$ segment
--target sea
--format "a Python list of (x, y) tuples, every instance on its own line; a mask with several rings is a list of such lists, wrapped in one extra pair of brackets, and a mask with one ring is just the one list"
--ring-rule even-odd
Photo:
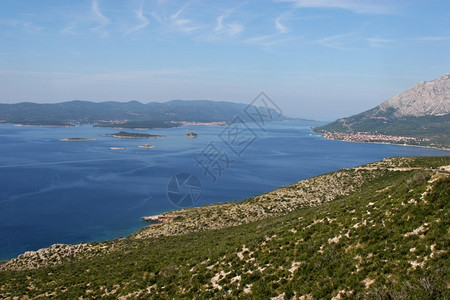
[[(109, 240), (127, 236), (148, 224), (141, 217), (193, 206), (199, 206), (222, 202), (239, 201), (308, 178), (343, 168), (348, 168), (394, 156), (426, 156), (449, 155), (449, 151), (396, 145), (355, 143), (327, 140), (311, 131), (311, 126), (321, 125), (317, 122), (303, 121), (288, 121), (257, 124), (237, 120), (226, 126), (205, 126), (195, 125), (164, 129), (126, 130), (130, 132), (165, 135), (155, 139), (120, 139), (105, 135), (121, 131), (113, 128), (97, 128), (90, 125), (66, 127), (16, 126), (12, 124), (0, 124), (0, 260), (12, 258), (26, 251), (32, 251), (58, 243), (73, 243)], [(77, 138), (96, 139), (89, 141), (75, 141), (65, 142), (60, 139)], [(186, 138), (188, 133), (197, 133), (197, 138)], [(155, 148), (137, 148), (149, 143)], [(110, 150), (112, 146), (123, 150)]]

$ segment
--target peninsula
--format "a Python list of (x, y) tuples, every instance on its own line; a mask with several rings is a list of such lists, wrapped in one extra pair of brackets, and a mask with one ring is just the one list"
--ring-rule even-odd
[(450, 149), (450, 72), (434, 80), (428, 82), (422, 81), (411, 88), (388, 100), (376, 107), (362, 113), (345, 118), (339, 119), (329, 124), (313, 128), (314, 132), (321, 133), (325, 138), (357, 142), (376, 142), (430, 147), (444, 149)]

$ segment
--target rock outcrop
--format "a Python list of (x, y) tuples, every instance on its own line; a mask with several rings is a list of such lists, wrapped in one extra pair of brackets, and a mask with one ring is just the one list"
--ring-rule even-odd
[(387, 112), (390, 108), (394, 110), (394, 116), (398, 117), (415, 116), (413, 117), (430, 116), (442, 116), (450, 113), (450, 73), (448, 73), (432, 81), (427, 82), (423, 81), (413, 87), (381, 104), (379, 107), (379, 112)]
[(406, 144), (413, 145), (428, 146), (440, 148), (450, 148), (450, 73), (448, 73), (430, 82), (423, 81), (374, 108), (356, 115), (339, 119), (329, 124), (314, 128), (314, 131), (333, 137), (338, 133), (346, 134), (351, 136), (346, 140), (357, 141), (357, 134), (370, 135), (382, 135), (386, 136), (395, 144), (398, 136), (413, 138)]

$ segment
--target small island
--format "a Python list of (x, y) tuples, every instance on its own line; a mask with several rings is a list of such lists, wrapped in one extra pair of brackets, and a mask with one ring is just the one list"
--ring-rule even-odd
[(69, 142), (86, 141), (94, 141), (97, 139), (93, 138), (83, 138), (76, 137), (72, 138), (64, 138), (59, 140), (65, 142)]
[(198, 134), (193, 132), (191, 133), (186, 134), (186, 138), (197, 138), (198, 135), (196, 135)]
[(151, 149), (155, 148), (155, 146), (147, 144), (142, 145), (138, 146), (138, 148), (147, 149)]
[(162, 135), (156, 135), (140, 133), (135, 133), (123, 131), (120, 132), (111, 134), (106, 134), (103, 136), (110, 136), (116, 138), (136, 139), (149, 138), (162, 138), (166, 136)]

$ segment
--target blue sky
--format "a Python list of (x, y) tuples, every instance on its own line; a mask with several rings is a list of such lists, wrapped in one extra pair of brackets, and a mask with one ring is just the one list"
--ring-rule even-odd
[(0, 103), (12, 103), (25, 101), (52, 103), (77, 99), (96, 101), (166, 101), (174, 99), (202, 99), (232, 101), (248, 103), (261, 91), (265, 91), (287, 115), (327, 120), (350, 115), (373, 107), (422, 80), (432, 80), (450, 71), (450, 1), (444, 0), (419, 1), (413, 0), (260, 0), (256, 1), (160, 0), (155, 1), (83, 0), (76, 1), (54, 0), (27, 1), (13, 0), (0, 0)]

